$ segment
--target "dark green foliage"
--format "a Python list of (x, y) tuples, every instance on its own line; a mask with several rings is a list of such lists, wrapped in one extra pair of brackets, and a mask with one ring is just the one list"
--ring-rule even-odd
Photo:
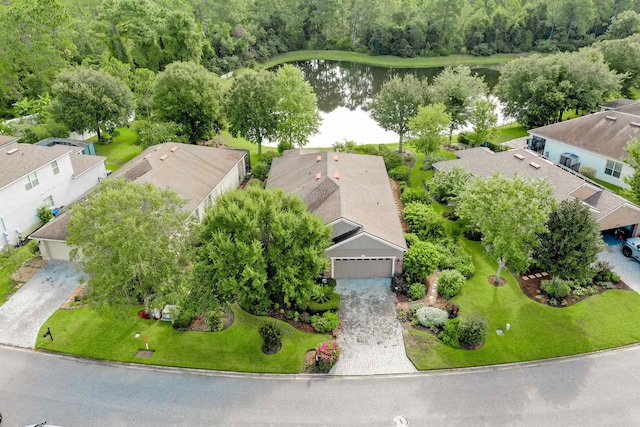
[(409, 283), (405, 279), (403, 275), (397, 273), (392, 277), (391, 284), (391, 291), (397, 294), (407, 295), (409, 290)]
[(336, 331), (340, 323), (340, 320), (338, 314), (331, 312), (326, 312), (321, 315), (317, 314), (310, 317), (310, 322), (315, 331), (322, 333), (330, 333)]
[(440, 340), (446, 345), (455, 348), (460, 348), (460, 329), (461, 319), (455, 318), (450, 318), (445, 324), (443, 330), (439, 335)]
[(288, 320), (295, 322), (298, 322), (300, 318), (300, 314), (298, 311), (292, 310), (287, 310), (285, 314), (285, 318)]
[(418, 242), (408, 249), (404, 256), (403, 265), (403, 273), (408, 282), (421, 282), (428, 276), (434, 272), (437, 267), (439, 259), (438, 253), (436, 248), (432, 243), (426, 242)]
[(278, 324), (274, 321), (272, 321), (263, 323), (259, 330), (261, 336), (263, 340), (263, 352), (270, 352), (276, 349), (282, 345), (281, 340), (282, 332)]
[(402, 165), (388, 171), (389, 177), (390, 177), (395, 180), (400, 181), (408, 182), (410, 177), (410, 173), (411, 171), (409, 167), (404, 165)]
[(330, 286), (323, 286), (317, 285), (313, 290), (311, 298), (315, 303), (324, 304), (330, 300), (333, 293), (333, 288)]
[(420, 242), (420, 240), (417, 235), (416, 235), (412, 233), (405, 233), (404, 235), (407, 246), (409, 248), (416, 243)]
[(306, 309), (310, 314), (321, 314), (328, 311), (338, 311), (340, 307), (341, 301), (341, 296), (333, 291), (328, 299), (325, 303), (320, 303), (310, 300)]
[(436, 245), (439, 253), (439, 264), (438, 266), (441, 270), (454, 269), (460, 272), (467, 280), (475, 274), (475, 266), (473, 263), (472, 256), (464, 249), (459, 245), (452, 242), (441, 243)]
[(262, 161), (258, 161), (257, 164), (252, 167), (252, 177), (258, 180), (263, 181), (267, 179), (270, 169), (270, 164), (267, 163)]
[(438, 202), (449, 204), (462, 192), (470, 180), (471, 175), (462, 168), (460, 167), (456, 167), (436, 173), (428, 185), (430, 195)]
[(556, 278), (550, 280), (542, 280), (541, 282), (540, 289), (551, 298), (561, 299), (567, 296), (571, 290), (570, 282)]
[(425, 286), (423, 283), (414, 283), (409, 287), (408, 294), (407, 294), (412, 300), (416, 300), (424, 298), (426, 293)]
[(402, 190), (400, 199), (403, 204), (413, 203), (416, 202), (426, 204), (430, 204), (430, 198), (428, 193), (422, 188), (416, 188), (408, 187)]
[(436, 163), (443, 161), (448, 159), (444, 156), (439, 154), (428, 153), (430, 154), (426, 154), (423, 160), (423, 164), (420, 169), (423, 170), (429, 170), (433, 169), (433, 164)]
[(484, 343), (488, 330), (488, 322), (483, 316), (469, 316), (462, 321), (459, 325), (459, 339), (460, 343), (463, 343), (470, 347), (475, 347)]
[(194, 318), (191, 313), (184, 310), (181, 310), (179, 314), (173, 319), (172, 324), (174, 329), (183, 331), (188, 330)]
[(404, 213), (404, 217), (407, 225), (412, 233), (416, 234), (421, 240), (428, 241), (434, 241), (446, 237), (446, 231), (444, 226), (445, 222), (441, 215), (436, 212), (430, 205), (419, 203), (410, 203), (405, 206)]
[(591, 273), (591, 264), (595, 262), (598, 254), (602, 248), (602, 238), (597, 222), (587, 207), (578, 198), (571, 201), (562, 201), (549, 215), (546, 225), (546, 230), (539, 234), (539, 242), (533, 256), (539, 268), (550, 273), (552, 277), (571, 279), (586, 277)]
[(465, 282), (465, 278), (461, 273), (456, 270), (445, 270), (440, 273), (438, 280), (438, 293), (445, 298), (450, 299), (459, 294), (462, 289)]
[(37, 215), (41, 222), (44, 224), (48, 223), (53, 217), (53, 213), (50, 207), (46, 206), (40, 206), (37, 211)]
[(592, 267), (592, 275), (594, 281), (600, 283), (607, 282), (611, 282), (616, 283), (620, 281), (620, 276), (612, 270), (612, 266), (608, 263), (603, 261), (599, 261)]

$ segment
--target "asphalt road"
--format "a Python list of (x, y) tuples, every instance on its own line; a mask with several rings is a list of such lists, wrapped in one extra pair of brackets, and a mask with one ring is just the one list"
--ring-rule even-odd
[(133, 367), (102, 362), (86, 361), (28, 350), (0, 346), (0, 410), (4, 417), (3, 426), (20, 426), (45, 420), (63, 426), (248, 426), (271, 425), (280, 426), (341, 425), (394, 426), (393, 418), (400, 414), (408, 420), (410, 426), (469, 425), (512, 426), (603, 426), (608, 425), (631, 426), (640, 424), (640, 345), (591, 355), (545, 362), (381, 377), (327, 377), (223, 374), (144, 367)]

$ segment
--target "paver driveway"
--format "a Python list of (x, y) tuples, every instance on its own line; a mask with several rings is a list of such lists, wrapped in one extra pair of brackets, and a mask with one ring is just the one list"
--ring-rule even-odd
[[(75, 263), (63, 261), (50, 261), (30, 279), (6, 302), (0, 308), (0, 343), (23, 347), (34, 347), (39, 329), (48, 318), (59, 308), (80, 284), (81, 274)], [(55, 331), (52, 332), (55, 340)]]
[(341, 295), (341, 301), (340, 316), (342, 320), (342, 327), (337, 340), (343, 349), (340, 360), (329, 373), (337, 375), (360, 375), (405, 373), (416, 372), (415, 368), (406, 355), (402, 334), (402, 329), (396, 317), (395, 296), (390, 290), (390, 279), (338, 279), (335, 291)]
[(619, 274), (622, 280), (635, 291), (640, 293), (640, 263), (634, 259), (624, 257), (621, 250), (623, 246), (619, 245), (615, 245), (613, 246), (607, 246), (598, 256), (598, 260), (609, 262), (612, 266), (614, 271)]

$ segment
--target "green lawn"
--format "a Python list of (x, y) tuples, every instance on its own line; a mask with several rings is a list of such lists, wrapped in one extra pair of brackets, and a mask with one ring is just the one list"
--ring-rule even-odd
[[(97, 156), (98, 155), (107, 157), (106, 165), (106, 169), (113, 171), (115, 171), (142, 151), (142, 148), (134, 143), (137, 138), (137, 134), (130, 128), (117, 128), (119, 135), (114, 138), (109, 144), (95, 143)], [(98, 141), (95, 136), (91, 141)]]
[(7, 252), (0, 253), (0, 305), (7, 301), (7, 294), (12, 293), (14, 290), (16, 283), (10, 279), (10, 276), (26, 261), (33, 256), (32, 248), (37, 245), (37, 242), (31, 241), (26, 245), (17, 249), (11, 249)]
[[(126, 318), (116, 318), (111, 314), (98, 314), (91, 308), (80, 308), (73, 310), (58, 310), (43, 326), (36, 344), (37, 348), (92, 358), (159, 365), (229, 371), (248, 372), (299, 373), (302, 367), (305, 353), (331, 337), (321, 334), (302, 333), (284, 322), (279, 322), (283, 332), (283, 348), (275, 355), (266, 355), (261, 351), (262, 341), (258, 329), (266, 318), (251, 315), (238, 308), (234, 308), (235, 320), (231, 327), (221, 332), (180, 332), (173, 329), (170, 323), (139, 318), (136, 313), (140, 308), (130, 308)], [(135, 358), (137, 351), (145, 348), (144, 337), (148, 339), (150, 349), (156, 351), (151, 358)], [(56, 341), (41, 337), (48, 326), (52, 332)], [(141, 334), (137, 339), (135, 333)]]
[(517, 122), (513, 122), (498, 127), (499, 131), (498, 137), (495, 142), (498, 144), (514, 139), (528, 136), (528, 131)]
[(624, 193), (625, 189), (610, 183), (594, 178), (592, 178), (593, 181), (615, 193), (624, 197)]
[[(565, 308), (554, 308), (534, 302), (524, 295), (514, 277), (503, 269), (502, 277), (508, 279), (505, 287), (495, 287), (489, 284), (487, 278), (496, 273), (497, 264), (487, 260), (481, 243), (461, 239), (463, 246), (472, 254), (476, 270), (475, 276), (468, 281), (460, 294), (451, 301), (459, 304), (461, 317), (477, 314), (487, 317), (489, 324), (489, 331), (485, 344), (481, 349), (470, 351), (451, 348), (443, 344), (431, 334), (414, 329), (410, 331), (411, 338), (406, 341), (408, 356), (419, 370), (425, 370), (487, 365), (518, 362), (584, 353), (640, 342), (640, 295), (632, 291), (609, 290), (600, 295), (590, 297), (575, 305)], [(500, 337), (495, 331), (499, 328), (504, 330), (507, 323), (511, 324), (511, 330)]]
[(500, 54), (483, 57), (464, 55), (456, 55), (441, 57), (428, 57), (402, 58), (394, 56), (374, 56), (366, 54), (346, 51), (316, 50), (310, 50), (308, 51), (302, 51), (290, 52), (278, 55), (265, 62), (261, 67), (268, 68), (281, 64), (294, 61), (319, 60), (337, 60), (386, 67), (411, 68), (441, 67), (453, 65), (484, 66), (493, 66), (502, 64), (523, 55), (509, 54)]

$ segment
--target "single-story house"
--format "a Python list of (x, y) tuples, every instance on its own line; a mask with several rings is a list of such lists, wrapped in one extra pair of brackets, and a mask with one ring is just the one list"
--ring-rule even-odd
[(640, 101), (631, 101), (625, 102), (619, 100), (614, 103), (603, 106), (603, 111), (594, 113), (570, 120), (541, 127), (529, 131), (528, 148), (553, 161), (576, 171), (582, 166), (590, 166), (596, 168), (596, 178), (609, 183), (625, 188), (630, 188), (624, 181), (624, 177), (633, 175), (634, 169), (624, 161), (627, 156), (625, 149), (631, 138), (640, 136)]
[(79, 149), (78, 153), (89, 155), (96, 155), (96, 151), (94, 143), (90, 141), (71, 139), (50, 137), (33, 144), (39, 146), (46, 146), (51, 147), (57, 145), (62, 145), (72, 147), (76, 147)]
[(544, 158), (527, 149), (519, 149), (495, 153), (484, 148), (479, 147), (456, 152), (458, 159), (435, 163), (434, 168), (437, 172), (450, 169), (457, 166), (476, 176), (488, 177), (497, 172), (509, 177), (516, 175), (526, 178), (536, 179), (540, 178), (546, 179), (553, 188), (554, 196), (559, 200), (569, 200), (577, 198), (587, 205), (602, 231), (613, 230), (626, 227), (632, 236), (640, 236), (640, 207), (632, 203), (581, 175), (569, 168), (559, 165)]
[(267, 181), (267, 188), (278, 188), (302, 198), (310, 211), (319, 215), (332, 229), (332, 245), (325, 251), (330, 261), (330, 276), (335, 278), (391, 277), (400, 267), (406, 247), (398, 209), (394, 199), (390, 182), (382, 157), (369, 155), (299, 150), (288, 150), (282, 157), (274, 158)]
[[(184, 209), (201, 221), (204, 216), (206, 207), (213, 204), (217, 196), (227, 191), (237, 189), (243, 181), (250, 167), (248, 151), (222, 148), (216, 148), (178, 143), (166, 143), (150, 147), (145, 150), (111, 175), (115, 177), (125, 177), (126, 179), (142, 183), (150, 183), (161, 188), (173, 190), (186, 202)], [(64, 212), (29, 237), (39, 241), (41, 253), (44, 259), (59, 259), (68, 260), (71, 248), (66, 244), (66, 227), (70, 218), (68, 212)]]

